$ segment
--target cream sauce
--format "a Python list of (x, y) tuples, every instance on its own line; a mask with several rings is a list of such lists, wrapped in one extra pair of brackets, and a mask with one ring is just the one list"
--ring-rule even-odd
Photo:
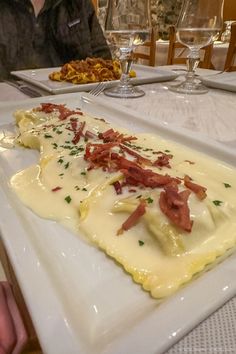
[[(83, 159), (86, 142), (82, 138), (75, 147), (71, 142), (74, 133), (70, 129), (69, 119), (62, 121), (58, 120), (57, 115), (34, 112), (16, 112), (16, 118), (21, 134), (19, 140), (24, 146), (40, 150), (41, 156), (39, 165), (30, 167), (16, 174), (11, 180), (12, 186), (23, 203), (29, 207), (40, 216), (58, 221), (66, 225), (76, 232), (85, 234), (88, 239), (96, 244), (120, 263), (133, 276), (134, 280), (142, 284), (145, 289), (151, 292), (152, 296), (158, 298), (166, 296), (174, 291), (182, 284), (191, 279), (194, 274), (200, 271), (208, 264), (213, 262), (215, 258), (223, 254), (236, 243), (236, 169), (214, 159), (180, 145), (150, 134), (137, 134), (138, 140), (134, 142), (142, 156), (155, 160), (154, 151), (167, 151), (173, 155), (170, 168), (151, 168), (156, 172), (182, 178), (187, 174), (197, 183), (207, 188), (207, 198), (200, 202), (192, 192), (188, 202), (191, 213), (191, 218), (194, 222), (192, 232), (188, 233), (176, 229), (162, 213), (157, 202), (160, 189), (153, 190), (149, 188), (143, 189), (135, 187), (136, 192), (129, 193), (127, 187), (121, 195), (117, 195), (113, 186), (108, 183), (117, 173), (110, 174), (99, 169), (87, 170), (87, 162)], [(149, 218), (142, 217), (136, 226), (117, 237), (117, 232), (130, 213), (123, 211), (116, 212), (113, 206), (129, 197), (135, 202), (140, 194), (153, 200), (148, 207)], [(155, 228), (160, 226), (174, 229), (183, 247), (183, 251), (173, 256), (166, 253), (158, 240), (148, 228), (153, 219)], [(105, 122), (91, 117), (75, 115), (71, 118), (79, 118), (79, 122), (86, 121), (86, 130), (96, 133), (106, 131), (109, 127)], [(85, 213), (81, 219), (80, 214), (84, 209)]]

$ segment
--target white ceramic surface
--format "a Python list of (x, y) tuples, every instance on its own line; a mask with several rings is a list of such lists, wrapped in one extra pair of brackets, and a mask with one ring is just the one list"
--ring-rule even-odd
[[(38, 334), (44, 352), (48, 354), (82, 353), (87, 354), (122, 354), (126, 353), (147, 354), (159, 354), (172, 345), (197, 324), (236, 293), (235, 267), (236, 263), (236, 256), (233, 255), (180, 290), (173, 296), (160, 303), (150, 298), (148, 294), (139, 288), (123, 270), (101, 252), (54, 222), (39, 218), (21, 204), (9, 188), (8, 179), (16, 171), (25, 167), (37, 159), (37, 153), (30, 151), (22, 153), (21, 149), (7, 150), (1, 149), (0, 154), (0, 202), (1, 206), (0, 225), (2, 236)], [(91, 98), (85, 95), (82, 101), (79, 94), (44, 97), (43, 102), (67, 103), (69, 107), (74, 108), (79, 106), (90, 113), (101, 116), (117, 124), (128, 127), (134, 131), (155, 131), (162, 136), (193, 147), (230, 163), (236, 165), (236, 155), (234, 151), (200, 135), (188, 132), (180, 128), (172, 128), (157, 122), (147, 121), (143, 115), (134, 114), (116, 104), (109, 104), (107, 100)], [(30, 108), (42, 102), (42, 98), (0, 105), (0, 121), (6, 131), (9, 122), (13, 121), (12, 114), (16, 108)]]
[[(11, 74), (29, 83), (47, 91), (53, 94), (59, 94), (73, 92), (89, 91), (97, 85), (97, 83), (81, 84), (74, 84), (67, 82), (61, 82), (53, 81), (48, 78), (49, 74), (55, 71), (59, 71), (61, 68), (46, 68), (44, 69), (27, 70), (15, 71), (11, 72)], [(159, 70), (158, 68), (141, 65), (133, 65), (133, 69), (136, 71), (137, 77), (131, 79), (131, 82), (136, 85), (140, 84), (166, 81), (170, 80), (174, 80), (177, 76), (174, 72), (166, 70), (167, 71)], [(117, 81), (110, 81), (106, 83), (107, 87), (113, 85), (117, 83)]]

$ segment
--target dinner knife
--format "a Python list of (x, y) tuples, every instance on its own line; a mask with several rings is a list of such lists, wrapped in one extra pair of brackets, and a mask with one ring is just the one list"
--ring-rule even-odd
[(16, 88), (23, 93), (28, 96), (32, 98), (39, 97), (43, 96), (39, 91), (26, 85), (26, 84), (16, 80), (12, 79), (7, 79), (9, 80), (4, 80), (4, 82), (11, 86), (15, 87)]

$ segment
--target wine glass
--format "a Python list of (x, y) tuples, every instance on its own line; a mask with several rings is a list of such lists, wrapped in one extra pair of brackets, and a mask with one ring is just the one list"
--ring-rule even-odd
[(121, 65), (122, 72), (119, 84), (113, 87), (107, 89), (103, 92), (109, 96), (121, 98), (134, 98), (144, 96), (144, 91), (137, 87), (134, 87), (130, 82), (130, 77), (129, 75), (132, 63), (133, 52), (136, 46), (142, 45), (148, 38), (150, 34), (151, 23), (150, 18), (150, 5), (149, 0), (109, 0), (107, 16), (105, 24), (105, 34), (109, 45), (113, 53), (118, 51), (118, 55)]
[(222, 16), (224, 0), (184, 0), (184, 2), (176, 25), (177, 35), (177, 40), (188, 47), (190, 52), (187, 59), (187, 74), (185, 79), (182, 83), (168, 87), (170, 90), (176, 92), (192, 94), (200, 94), (208, 92), (207, 88), (200, 83), (195, 76), (195, 71), (200, 60), (200, 49), (212, 43), (218, 36), (223, 24)]
[(231, 33), (231, 26), (234, 21), (235, 23), (235, 20), (231, 20), (233, 21), (226, 21), (224, 22), (225, 28), (225, 29), (221, 36), (221, 41), (225, 43), (229, 42), (230, 41)]

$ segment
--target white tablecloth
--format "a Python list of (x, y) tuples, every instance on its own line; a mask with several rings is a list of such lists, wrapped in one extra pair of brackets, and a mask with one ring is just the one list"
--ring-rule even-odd
[[(169, 124), (183, 127), (191, 130), (200, 132), (206, 136), (220, 141), (223, 143), (236, 149), (236, 94), (220, 90), (215, 90), (211, 89), (208, 94), (202, 95), (181, 95), (168, 91), (167, 86), (174, 83), (156, 83), (142, 86), (146, 93), (144, 97), (131, 100), (107, 98), (111, 102), (115, 102), (144, 114), (147, 119), (161, 120)], [(166, 354), (220, 354), (224, 353), (231, 354), (236, 354), (236, 297), (234, 297), (199, 325), (170, 349)], [(7, 101), (27, 98), (25, 95), (4, 83), (0, 83), (0, 101), (4, 102)], [(198, 70), (199, 73), (205, 73), (209, 74), (209, 71)], [(135, 354), (127, 352), (126, 354)]]

